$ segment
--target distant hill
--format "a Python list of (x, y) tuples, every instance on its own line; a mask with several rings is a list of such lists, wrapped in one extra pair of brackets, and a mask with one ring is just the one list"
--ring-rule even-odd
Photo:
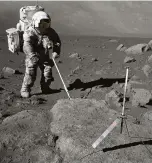
[[(92, 1), (69, 1), (65, 2), (61, 1), (60, 2), (50, 1), (40, 1), (39, 4), (43, 6), (48, 13), (52, 16), (52, 26), (61, 34), (85, 35), (105, 35), (112, 36), (110, 35), (121, 36), (143, 36), (148, 37), (146, 36), (152, 37), (152, 2), (140, 1), (136, 2), (126, 1), (122, 2), (122, 1), (111, 2), (97, 1), (96, 2)], [(21, 1), (17, 2), (9, 1), (10, 2), (4, 1), (0, 3), (0, 33), (1, 35), (5, 33), (5, 29), (15, 26), (18, 21), (19, 17), (19, 10), (22, 6), (27, 5), (34, 5), (37, 3), (33, 1), (31, 2), (25, 2)]]

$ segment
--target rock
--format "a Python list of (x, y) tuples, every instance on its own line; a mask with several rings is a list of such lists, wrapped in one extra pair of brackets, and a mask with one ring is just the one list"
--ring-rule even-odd
[(72, 70), (71, 74), (76, 74), (78, 70), (79, 71), (80, 70), (80, 66), (78, 66), (73, 70)]
[(144, 73), (146, 76), (147, 77), (152, 77), (152, 67), (149, 65), (145, 65), (142, 69)]
[(121, 105), (120, 101), (122, 101), (123, 96), (124, 95), (119, 92), (115, 90), (110, 91), (107, 95), (106, 93), (105, 100), (109, 105), (111, 102), (118, 107), (121, 107)]
[[(65, 157), (64, 158), (64, 162), (66, 162), (75, 163), (76, 161), (80, 162), (83, 160), (78, 160), (94, 150), (90, 147), (90, 146), (94, 140), (96, 134), (95, 134), (102, 125), (101, 124), (107, 115), (113, 116), (115, 115), (115, 111), (109, 110), (106, 105), (105, 101), (101, 101), (99, 102), (95, 100), (79, 99), (73, 99), (71, 100), (59, 100), (57, 103), (50, 111), (53, 116), (53, 120), (50, 127), (52, 133), (56, 135), (59, 135), (59, 138), (56, 143), (56, 148), (59, 148), (61, 152)], [(94, 163), (99, 161), (95, 160), (89, 158), (90, 162)], [(84, 163), (88, 163), (87, 159)]]
[(136, 106), (135, 107), (139, 106), (143, 106), (147, 104), (151, 100), (152, 96), (149, 90), (143, 89), (134, 89), (136, 88), (132, 89), (132, 106)]
[(118, 40), (112, 39), (110, 39), (109, 42), (116, 43), (118, 42)]
[(92, 58), (93, 63), (94, 62), (98, 61), (98, 59), (96, 58)]
[(135, 75), (131, 77), (128, 83), (129, 84), (143, 84), (142, 80), (137, 76)]
[(140, 78), (138, 77), (139, 76), (133, 75), (130, 80), (135, 81), (140, 81)]
[(8, 62), (13, 63), (15, 62), (11, 60), (7, 60), (9, 61)]
[(30, 100), (30, 103), (33, 105), (35, 105), (43, 104), (47, 101), (45, 99), (37, 97), (38, 96), (32, 96)]
[(15, 74), (15, 70), (11, 68), (7, 67), (4, 67), (2, 70), (3, 73), (14, 74)]
[(107, 73), (102, 69), (95, 72), (96, 75), (102, 75)]
[(144, 43), (143, 44), (139, 44), (132, 46), (125, 50), (126, 55), (127, 54), (134, 55), (139, 55), (143, 54), (144, 50), (144, 48), (148, 45)]
[(123, 47), (119, 50), (122, 52), (126, 52), (125, 51), (127, 48), (128, 47)]
[(148, 51), (152, 50), (152, 49), (148, 44), (143, 50), (144, 52), (148, 52)]
[(61, 163), (63, 159), (52, 150), (48, 147), (42, 146), (40, 147), (39, 147), (32, 151), (30, 154), (31, 159), (29, 160), (33, 163)]
[[(130, 81), (127, 83), (126, 94), (126, 95), (132, 91), (132, 83)], [(123, 84), (119, 84), (119, 87), (122, 88), (123, 91), (121, 92), (124, 93), (124, 88), (125, 84), (121, 83)]]
[(0, 73), (0, 79), (4, 79), (5, 78), (3, 73), (1, 71)]
[(58, 63), (61, 64), (63, 62), (60, 60), (58, 60)]
[(145, 49), (145, 51), (149, 51), (152, 50), (152, 40), (150, 40)]
[(152, 56), (151, 54), (148, 58), (148, 63), (151, 64), (152, 64)]
[[(95, 149), (91, 146), (101, 135), (115, 120), (120, 114), (113, 110), (109, 108), (105, 101), (101, 100), (99, 101), (92, 99), (74, 99), (70, 100), (66, 99), (64, 100), (58, 100), (54, 107), (50, 109), (51, 115), (53, 116), (52, 121), (50, 125), (50, 129), (53, 134), (58, 136), (56, 143), (56, 147), (64, 158), (63, 157), (65, 163), (117, 163), (119, 162), (124, 163), (129, 163), (142, 162), (149, 163), (152, 161), (149, 159), (147, 160), (148, 156), (147, 152), (143, 146), (137, 145), (132, 148), (121, 148), (121, 145), (127, 144), (125, 142), (130, 142), (130, 138), (125, 134), (120, 135), (119, 124)], [(131, 134), (135, 131), (140, 134), (141, 137), (147, 137), (152, 134), (151, 123), (139, 126), (132, 123), (135, 119), (127, 115), (127, 125)], [(120, 147), (121, 149), (113, 152), (109, 154), (109, 151), (115, 147)]]
[(9, 75), (14, 74), (22, 74), (19, 70), (15, 70), (9, 67), (4, 67), (2, 70), (2, 71), (5, 75), (5, 72), (7, 74), (11, 74)]
[(124, 63), (129, 63), (137, 61), (134, 59), (134, 58), (126, 56), (124, 60)]
[(0, 155), (0, 158), (1, 162), (6, 162), (4, 163), (13, 162), (19, 162), (28, 163), (29, 161), (33, 163), (43, 162), (48, 163), (59, 163), (60, 159), (61, 159), (57, 152), (53, 152), (56, 150), (51, 149), (48, 145), (48, 134), (46, 133), (52, 134), (50, 133), (49, 132), (49, 125), (51, 121), (50, 117), (52, 116), (48, 113), (44, 113), (38, 112), (31, 110), (24, 110), (12, 116), (5, 118), (2, 123), (0, 127), (0, 149), (1, 153), (5, 153), (5, 155)]
[(0, 111), (0, 119), (1, 119), (3, 115), (2, 114)]
[(110, 60), (107, 61), (108, 64), (112, 64), (112, 61)]
[(152, 111), (147, 111), (149, 112), (146, 112), (142, 118), (145, 118), (147, 120), (152, 121)]
[(125, 46), (122, 44), (121, 44), (115, 49), (119, 51)]
[(45, 99), (36, 97), (34, 96), (33, 96), (29, 99), (17, 99), (16, 101), (16, 105), (17, 107), (25, 105), (38, 105), (43, 104), (47, 101)]
[(0, 91), (5, 90), (3, 87), (0, 87)]
[(74, 53), (69, 56), (71, 58), (75, 58), (79, 57), (79, 54), (78, 53)]

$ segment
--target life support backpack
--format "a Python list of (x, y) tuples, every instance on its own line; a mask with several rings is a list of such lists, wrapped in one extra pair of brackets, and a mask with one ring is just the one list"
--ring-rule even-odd
[(31, 25), (32, 21), (32, 17), (36, 12), (40, 11), (44, 11), (44, 8), (40, 6), (36, 5), (37, 6), (25, 6), (20, 9), (20, 19), (18, 24), (17, 22), (16, 28), (10, 28), (6, 30), (8, 41), (8, 49), (13, 53), (23, 52), (23, 34), (26, 29)]

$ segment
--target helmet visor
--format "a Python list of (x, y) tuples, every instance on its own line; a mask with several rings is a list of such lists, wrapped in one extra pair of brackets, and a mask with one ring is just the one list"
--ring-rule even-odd
[(45, 28), (45, 29), (50, 27), (50, 20), (48, 19), (42, 19), (40, 22), (40, 28)]

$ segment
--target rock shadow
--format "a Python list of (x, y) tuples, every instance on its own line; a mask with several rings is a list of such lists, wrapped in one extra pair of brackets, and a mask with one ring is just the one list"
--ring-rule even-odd
[(82, 89), (82, 91), (86, 90), (87, 88), (91, 88), (95, 86), (108, 87), (112, 86), (113, 84), (117, 82), (119, 83), (123, 83), (125, 82), (125, 78), (104, 78), (106, 79), (101, 78), (100, 79), (93, 81), (85, 83), (80, 80), (81, 79), (76, 79), (73, 83), (69, 84), (68, 90), (78, 89)]
[(107, 148), (105, 148), (104, 147), (103, 152), (106, 152), (120, 149), (127, 148), (139, 145), (146, 145), (144, 146), (148, 145), (152, 145), (152, 138), (151, 140), (143, 141), (134, 142), (126, 144), (124, 144), (120, 145)]

